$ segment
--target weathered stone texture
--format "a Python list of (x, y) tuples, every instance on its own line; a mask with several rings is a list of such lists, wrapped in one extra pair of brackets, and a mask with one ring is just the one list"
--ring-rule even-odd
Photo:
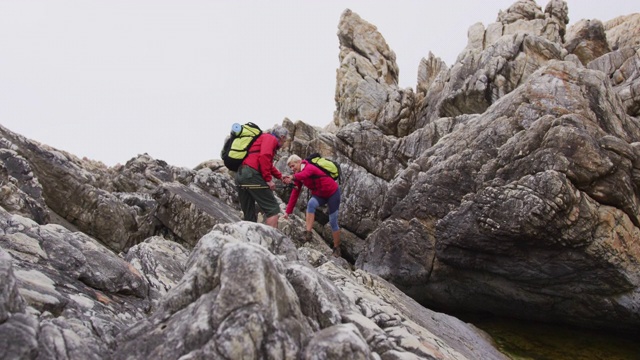
[[(284, 359), (505, 359), (483, 332), (455, 318), (422, 306), (460, 312), (478, 312), (636, 334), (640, 326), (640, 57), (637, 13), (604, 22), (594, 19), (578, 21), (568, 28), (569, 8), (563, 0), (550, 0), (543, 11), (534, 0), (521, 0), (499, 13), (495, 23), (471, 25), (467, 44), (451, 67), (431, 53), (418, 64), (417, 89), (399, 89), (396, 56), (377, 29), (348, 9), (337, 22), (340, 47), (333, 121), (324, 129), (284, 119), (293, 140), (277, 153), (276, 166), (286, 173), (286, 158), (294, 153), (304, 157), (315, 151), (340, 163), (342, 258), (331, 257), (331, 234), (325, 209), (318, 209), (311, 241), (303, 239), (306, 191), (293, 214), (279, 222), (279, 229), (241, 221), (233, 175), (218, 159), (206, 160), (194, 169), (178, 168), (144, 154), (112, 168), (33, 141), (0, 126), (0, 358), (38, 359), (207, 359), (211, 358)], [(278, 203), (284, 208), (289, 189), (277, 189)]]

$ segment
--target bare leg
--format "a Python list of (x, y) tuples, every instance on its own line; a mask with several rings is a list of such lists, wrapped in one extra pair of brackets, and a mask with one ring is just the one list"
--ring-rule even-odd
[(308, 212), (306, 213), (305, 222), (304, 242), (310, 242), (312, 239), (312, 229), (315, 217), (315, 213), (310, 213)]
[(279, 215), (274, 215), (270, 217), (268, 217), (265, 221), (266, 225), (276, 228), (278, 228), (278, 223)]
[(341, 256), (340, 246), (341, 242), (340, 237), (340, 230), (338, 230), (332, 232), (333, 242), (333, 247), (334, 249), (333, 254), (336, 258)]
[(315, 213), (311, 213), (307, 212), (305, 222), (306, 220), (305, 226), (306, 224), (306, 231), (311, 231), (312, 229), (315, 218)]
[(334, 249), (340, 247), (341, 242), (340, 237), (340, 230), (338, 230), (333, 232), (332, 233)]

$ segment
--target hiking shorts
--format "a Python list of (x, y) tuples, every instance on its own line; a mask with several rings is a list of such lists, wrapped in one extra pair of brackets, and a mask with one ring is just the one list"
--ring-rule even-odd
[(263, 212), (266, 218), (280, 214), (280, 207), (271, 189), (253, 189), (243, 188), (242, 185), (257, 185), (268, 186), (266, 182), (263, 178), (260, 172), (248, 166), (243, 165), (238, 170), (236, 177), (236, 182), (238, 189), (240, 205), (244, 215), (244, 220), (257, 222), (256, 202)]

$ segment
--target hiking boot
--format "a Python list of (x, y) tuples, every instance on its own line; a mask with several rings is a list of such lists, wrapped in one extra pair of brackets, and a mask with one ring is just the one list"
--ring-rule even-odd
[(303, 241), (304, 243), (309, 242), (312, 240), (312, 232), (310, 231), (306, 231), (304, 232)]
[(335, 247), (332, 254), (335, 257), (339, 257), (337, 258), (341, 257), (341, 252), (340, 247)]

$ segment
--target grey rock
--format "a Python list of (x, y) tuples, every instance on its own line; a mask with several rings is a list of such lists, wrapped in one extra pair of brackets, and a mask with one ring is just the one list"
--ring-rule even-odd
[(13, 212), (28, 217), (41, 224), (48, 223), (50, 216), (42, 194), (42, 187), (34, 175), (28, 162), (22, 157), (17, 154), (14, 150), (1, 148), (3, 146), (11, 146), (3, 138), (0, 147), (0, 205)]
[(112, 177), (112, 184), (114, 191), (123, 192), (153, 192), (156, 188), (164, 183), (171, 182), (177, 182), (183, 184), (188, 184), (193, 181), (194, 173), (192, 170), (171, 166), (164, 161), (151, 158), (148, 154), (143, 154), (128, 160), (124, 166), (117, 166), (113, 168), (115, 173)]
[(10, 314), (24, 312), (26, 305), (23, 299), (19, 294), (18, 289), (13, 271), (11, 260), (11, 256), (0, 247), (0, 274), (2, 279), (4, 279), (0, 284), (0, 322), (5, 322), (10, 316)]
[(628, 47), (632, 48), (637, 50), (640, 46), (640, 33), (638, 30), (640, 22), (640, 13), (631, 14), (620, 16), (605, 22), (604, 26), (606, 33), (608, 42), (612, 50), (617, 50)]
[(47, 206), (80, 230), (99, 239), (116, 251), (125, 249), (145, 238), (147, 234), (136, 233), (136, 212), (110, 193), (108, 169), (102, 165), (86, 160), (82, 160), (70, 154), (36, 143), (10, 131), (4, 127), (0, 127), (0, 132), (5, 139), (10, 142), (21, 156), (28, 160), (35, 175), (42, 187)]
[(356, 326), (373, 351), (383, 359), (387, 358), (412, 359), (416, 358), (455, 359), (465, 358), (472, 359), (503, 359), (504, 355), (498, 352), (487, 340), (485, 334), (473, 327), (453, 317), (424, 308), (394, 286), (377, 276), (361, 270), (349, 271), (329, 262), (318, 267), (318, 271), (333, 280), (334, 284), (355, 304), (357, 311), (348, 311), (343, 314), (343, 323), (351, 323)]
[[(192, 183), (211, 195), (218, 198), (231, 207), (239, 211), (240, 210), (237, 189), (235, 183), (232, 178), (229, 171), (225, 168), (221, 168), (219, 163), (217, 166), (207, 167), (197, 170)], [(217, 161), (221, 163), (221, 159)]]
[(350, 10), (345, 10), (340, 19), (338, 35), (340, 43), (340, 67), (337, 74), (336, 97), (337, 108), (334, 115), (334, 122), (338, 127), (354, 122), (368, 120), (375, 124), (387, 135), (406, 135), (412, 129), (413, 125), (411, 110), (415, 101), (415, 96), (412, 89), (398, 89), (398, 70), (395, 53), (390, 50), (384, 39), (374, 26), (366, 22), (355, 13)]
[(39, 352), (37, 339), (38, 325), (33, 317), (22, 313), (12, 314), (12, 316), (0, 325), (0, 355), (4, 359), (23, 359), (36, 358)]
[(197, 187), (188, 187), (174, 182), (160, 185), (152, 195), (158, 204), (156, 216), (163, 224), (180, 238), (186, 246), (193, 247), (197, 241), (215, 225), (219, 223), (241, 221), (238, 212), (229, 212), (227, 205), (217, 198), (210, 195)]
[(623, 105), (627, 114), (634, 116), (640, 115), (640, 71), (638, 70), (640, 66), (640, 46), (635, 49), (628, 47), (612, 52), (608, 53), (590, 62), (588, 68), (602, 71), (609, 77), (613, 87), (620, 97)]
[(130, 248), (124, 256), (124, 260), (131, 264), (135, 268), (145, 277), (149, 287), (149, 299), (156, 303), (182, 278), (185, 270), (185, 265), (189, 255), (189, 250), (174, 241), (170, 241), (158, 236), (154, 236)]
[[(600, 72), (584, 69), (567, 62), (551, 62), (531, 76), (527, 82), (496, 103), (482, 115), (464, 124), (426, 151), (393, 181), (386, 198), (383, 215), (390, 217), (368, 238), (369, 246), (355, 265), (393, 281), (422, 302), (450, 308), (492, 308), (499, 312), (531, 319), (563, 321), (584, 326), (602, 325), (630, 329), (638, 326), (637, 305), (628, 299), (637, 299), (638, 283), (634, 274), (637, 257), (635, 241), (638, 201), (633, 180), (636, 155), (632, 145), (640, 135), (637, 121), (627, 116), (605, 75)], [(571, 295), (584, 286), (573, 280), (564, 291), (520, 291), (527, 286), (524, 278), (510, 282), (513, 273), (536, 273), (540, 282), (549, 285), (560, 279), (559, 273), (545, 271), (538, 265), (550, 262), (543, 254), (563, 260), (556, 266), (570, 273), (588, 273), (590, 267), (602, 268), (602, 263), (611, 264), (587, 277), (594, 288), (589, 287), (590, 297)], [(608, 252), (617, 253), (611, 239), (594, 235), (608, 233), (597, 225), (603, 223), (629, 245), (629, 250), (612, 261)], [(511, 261), (489, 255), (502, 247), (514, 259), (524, 260), (515, 254), (520, 246), (530, 261), (515, 261), (514, 267), (502, 270), (492, 269), (492, 263), (505, 265)], [(610, 301), (621, 315), (614, 325), (609, 322), (612, 315), (609, 311), (586, 315), (586, 308), (599, 307)], [(470, 275), (473, 280), (456, 285), (449, 282), (450, 277)], [(469, 205), (482, 214), (472, 219), (465, 216)], [(572, 270), (568, 257), (575, 257), (582, 264)], [(565, 180), (554, 182), (549, 171), (558, 172)], [(583, 200), (568, 201), (577, 195), (595, 202), (587, 206)], [(480, 287), (470, 285), (480, 282), (475, 273), (487, 277)], [(527, 190), (544, 195), (539, 202)], [(466, 232), (463, 228), (478, 225), (477, 231)], [(493, 200), (481, 200), (489, 190)], [(570, 311), (557, 303), (572, 304)], [(509, 305), (520, 303), (519, 311)], [(496, 299), (508, 293), (504, 302)], [(494, 206), (502, 209), (499, 216)], [(575, 303), (566, 299), (575, 296)], [(513, 302), (514, 297), (524, 302)]]
[[(323, 129), (283, 119), (294, 139), (277, 153), (276, 166), (286, 173), (286, 158), (293, 153), (304, 156), (316, 151), (339, 162), (343, 171), (340, 219), (343, 258), (331, 257), (331, 235), (323, 209), (317, 215), (311, 242), (303, 242), (305, 193), (290, 218), (280, 220), (278, 229), (241, 221), (233, 175), (216, 159), (204, 161), (194, 169), (178, 168), (144, 154), (112, 168), (33, 141), (0, 126), (0, 358), (132, 359), (169, 358), (197, 359), (222, 358), (505, 359), (485, 333), (451, 316), (424, 308), (421, 304), (449, 311), (491, 312), (497, 315), (635, 333), (640, 326), (640, 216), (640, 141), (637, 13), (608, 21), (588, 20), (568, 29), (568, 5), (562, 0), (550, 0), (543, 11), (533, 0), (521, 0), (499, 14), (495, 23), (470, 26), (467, 46), (449, 68), (432, 53), (419, 64), (416, 90), (398, 88), (395, 55), (376, 28), (347, 9), (339, 20), (340, 61), (336, 87), (337, 108), (333, 122)], [(288, 190), (275, 191), (282, 208)]]
[(132, 320), (142, 319), (150, 304), (147, 299), (148, 285), (144, 278), (134, 268), (101, 244), (82, 233), (74, 233), (56, 224), (41, 225), (19, 215), (11, 215), (0, 207), (0, 268), (4, 275), (0, 283), (2, 298), (0, 330), (3, 334), (0, 347), (3, 358), (45, 358), (100, 359), (108, 358), (115, 347), (115, 335), (128, 326)]
[(575, 54), (585, 66), (593, 60), (611, 51), (607, 39), (603, 23), (598, 20), (581, 20), (570, 27), (565, 38), (565, 47), (571, 54)]
[(316, 333), (309, 343), (305, 351), (303, 358), (312, 360), (339, 359), (360, 359), (364, 360), (375, 359), (372, 355), (365, 341), (355, 325), (349, 324), (338, 324), (320, 331)]
[[(444, 344), (440, 336), (453, 335), (448, 328), (464, 333), (456, 347), (467, 341), (474, 345), (467, 353), (483, 358), (502, 359), (477, 330), (453, 319), (440, 318), (440, 322), (418, 320), (431, 327), (430, 332), (420, 324), (408, 320), (397, 312), (420, 309), (418, 305), (382, 279), (368, 279), (364, 287), (358, 279), (364, 276), (339, 267), (328, 261), (317, 270), (300, 261), (292, 241), (279, 231), (260, 224), (239, 222), (217, 225), (199, 241), (188, 259), (184, 276), (166, 295), (151, 316), (135, 324), (117, 337), (119, 346), (113, 358), (239, 358), (326, 358), (330, 359), (360, 357), (367, 359), (401, 358), (412, 359), (424, 358), (455, 359), (466, 358), (454, 348)], [(384, 294), (386, 300), (381, 300), (375, 293)], [(419, 345), (429, 340), (429, 346)], [(396, 310), (398, 303), (405, 307)]]

